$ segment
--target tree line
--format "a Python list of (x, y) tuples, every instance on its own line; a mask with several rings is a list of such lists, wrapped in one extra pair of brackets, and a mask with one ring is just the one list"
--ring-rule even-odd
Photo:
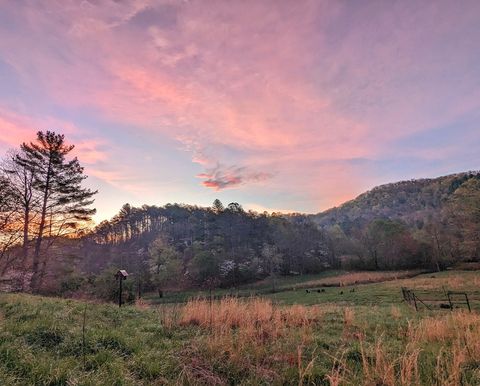
[(101, 271), (110, 265), (121, 266), (134, 274), (146, 288), (155, 288), (161, 292), (164, 287), (174, 286), (211, 288), (215, 286), (230, 287), (276, 275), (298, 275), (318, 272), (334, 267), (335, 263), (330, 258), (323, 232), (307, 217), (299, 215), (286, 216), (279, 214), (258, 213), (244, 210), (239, 203), (231, 203), (225, 206), (216, 199), (210, 208), (181, 204), (168, 204), (162, 207), (145, 205), (139, 208), (126, 204), (112, 220), (101, 222), (84, 240), (90, 253), (82, 260), (91, 267), (97, 265), (96, 270)]
[(224, 206), (218, 199), (209, 207), (181, 204), (132, 206), (126, 203), (116, 216), (95, 226), (91, 222), (93, 198), (96, 192), (84, 187), (85, 173), (78, 160), (70, 155), (74, 145), (67, 144), (63, 135), (48, 131), (38, 132), (35, 140), (7, 153), (2, 161), (0, 171), (0, 277), (13, 273), (20, 277), (22, 290), (71, 292), (84, 287), (93, 287), (98, 294), (103, 284), (112, 282), (113, 270), (123, 268), (130, 272), (138, 291), (155, 290), (160, 294), (167, 288), (197, 288), (234, 287), (268, 277), (316, 273), (329, 269), (389, 270), (418, 268), (441, 270), (459, 261), (477, 261), (480, 254), (480, 173), (470, 172), (429, 180), (407, 181), (376, 188), (341, 206), (316, 215), (261, 213), (244, 210), (240, 204), (234, 202)]
[[(90, 242), (96, 245), (98, 256), (108, 257), (119, 266), (125, 266), (139, 277), (145, 285), (159, 289), (171, 286), (220, 286), (229, 287), (258, 280), (269, 276), (317, 273), (329, 269), (379, 270), (424, 269), (438, 272), (462, 261), (478, 261), (480, 249), (480, 174), (466, 173), (443, 181), (429, 196), (435, 197), (432, 205), (419, 193), (415, 199), (426, 202), (419, 211), (401, 212), (403, 217), (377, 214), (366, 220), (357, 212), (356, 223), (349, 221), (343, 224), (340, 217), (328, 224), (318, 224), (314, 216), (259, 213), (244, 210), (237, 202), (225, 206), (217, 199), (210, 208), (176, 204), (169, 204), (162, 207), (148, 206), (137, 208), (126, 205), (112, 220), (101, 223), (90, 235)], [(391, 197), (377, 205), (394, 205)], [(400, 197), (405, 195), (399, 190)]]

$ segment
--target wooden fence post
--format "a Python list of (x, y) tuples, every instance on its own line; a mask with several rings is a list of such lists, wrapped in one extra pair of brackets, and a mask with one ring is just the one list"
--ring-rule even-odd
[(451, 300), (450, 293), (451, 292), (447, 292), (447, 295), (450, 307), (450, 310), (453, 311), (453, 304)]
[(464, 293), (466, 301), (469, 311), (470, 313), (471, 311), (471, 309), (467, 293)]

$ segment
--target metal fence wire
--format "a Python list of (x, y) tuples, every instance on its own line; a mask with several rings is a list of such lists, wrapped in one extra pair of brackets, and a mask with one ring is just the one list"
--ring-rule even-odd
[(459, 308), (466, 307), (471, 313), (471, 302), (472, 300), (466, 292), (454, 291), (449, 291), (443, 288), (443, 291), (438, 291), (414, 290), (403, 287), (401, 288), (403, 299), (406, 303), (415, 308), (416, 312), (420, 310), (422, 306), (428, 310), (432, 310), (436, 308), (453, 310), (455, 308)]

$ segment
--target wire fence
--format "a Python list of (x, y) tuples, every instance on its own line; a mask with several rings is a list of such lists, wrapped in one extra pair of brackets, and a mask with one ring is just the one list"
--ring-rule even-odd
[(474, 305), (479, 304), (480, 302), (480, 291), (475, 291), (470, 293), (459, 291), (452, 291), (442, 288), (442, 291), (422, 290), (414, 290), (403, 287), (401, 288), (403, 299), (406, 303), (415, 308), (416, 312), (422, 309), (434, 310), (435, 309), (448, 309), (452, 310), (458, 308), (463, 308), (467, 309), (471, 312)]

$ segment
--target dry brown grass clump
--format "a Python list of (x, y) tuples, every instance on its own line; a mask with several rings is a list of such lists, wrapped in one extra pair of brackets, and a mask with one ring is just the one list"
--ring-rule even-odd
[[(405, 386), (423, 384), (426, 379), (421, 379), (420, 368), (427, 355), (432, 355), (431, 349), (434, 342), (440, 343), (440, 349), (434, 349), (433, 354), (436, 365), (429, 377), (429, 384), (447, 385), (474, 384), (480, 377), (480, 368), (477, 372), (475, 380), (465, 381), (465, 369), (478, 368), (478, 361), (480, 357), (480, 315), (475, 313), (457, 312), (423, 319), (417, 322), (410, 321), (408, 325), (405, 343), (402, 349), (396, 350), (381, 336), (369, 344), (365, 339), (365, 334), (354, 334), (349, 337), (358, 340), (361, 355), (362, 370), (358, 379), (354, 378), (355, 369), (351, 367), (343, 355), (336, 359), (331, 371), (326, 377), (331, 385), (353, 384), (394, 386), (399, 385)], [(346, 308), (344, 315), (348, 313)], [(343, 319), (348, 320), (348, 316)]]
[[(423, 319), (415, 326), (410, 325), (409, 331), (408, 333), (411, 341), (418, 342), (445, 342), (459, 339), (466, 334), (469, 334), (479, 330), (480, 326), (480, 318), (478, 314), (460, 311), (461, 312), (450, 313), (442, 316), (428, 317)], [(480, 334), (478, 334), (478, 338), (480, 338)]]
[(444, 344), (437, 357), (437, 365), (436, 372), (439, 384), (446, 385), (457, 385), (462, 384), (462, 376), (464, 368), (474, 366), (478, 368), (478, 361), (480, 357), (480, 315), (471, 313), (461, 312), (457, 312), (440, 318), (430, 318), (423, 320), (420, 324), (416, 334), (412, 334), (414, 339), (420, 342), (427, 342), (438, 341)]
[(453, 274), (453, 273), (446, 276), (434, 275), (412, 278), (404, 279), (399, 283), (393, 283), (388, 285), (393, 285), (396, 287), (401, 286), (418, 290), (430, 290), (443, 291), (444, 288), (450, 290), (460, 291), (477, 289), (480, 285), (480, 274), (477, 272), (461, 272)]
[(480, 357), (480, 315), (473, 313), (467, 313), (462, 311), (450, 314), (434, 317), (425, 318), (416, 325), (409, 325), (409, 345), (419, 350), (419, 347), (426, 347), (433, 342), (438, 342), (443, 345), (439, 352), (436, 359), (437, 364), (435, 374), (437, 379), (437, 383), (443, 385), (457, 385), (462, 384), (462, 379), (463, 369), (469, 365), (475, 365)]
[(345, 307), (344, 312), (344, 324), (347, 326), (349, 326), (353, 324), (355, 315), (353, 308), (347, 307)]
[(250, 298), (245, 300), (233, 297), (226, 297), (218, 301), (210, 301), (206, 299), (198, 299), (190, 300), (184, 307), (181, 313), (181, 324), (186, 325), (197, 325), (211, 328), (217, 331), (222, 331), (234, 329), (249, 329), (253, 327), (258, 328), (265, 325), (274, 326), (279, 328), (287, 326), (292, 327), (305, 326), (319, 321), (322, 314), (320, 307), (308, 307), (300, 305), (295, 305), (288, 307), (279, 307), (274, 305), (271, 300), (260, 298)]
[(407, 345), (402, 353), (398, 354), (392, 353), (382, 336), (375, 340), (374, 344), (366, 348), (365, 334), (356, 334), (355, 337), (359, 342), (361, 358), (361, 373), (355, 375), (355, 369), (350, 367), (343, 352), (339, 358), (335, 358), (334, 364), (330, 373), (325, 376), (331, 386), (356, 384), (361, 385), (408, 386), (420, 384), (419, 364), (418, 359), (421, 350), (413, 345)]
[(399, 307), (395, 305), (392, 305), (390, 309), (390, 312), (393, 318), (396, 319), (400, 319), (400, 318), (402, 315), (401, 311)]
[(363, 284), (381, 282), (406, 278), (418, 275), (422, 272), (418, 270), (406, 270), (402, 271), (387, 271), (357, 272), (347, 273), (337, 276), (306, 282), (296, 287), (299, 288), (307, 288), (317, 286), (348, 286), (358, 284)]
[[(334, 361), (330, 373), (323, 378), (333, 385), (345, 384), (403, 386), (412, 385), (429, 384), (449, 385), (472, 384), (471, 370), (477, 364), (480, 357), (480, 315), (475, 313), (457, 312), (440, 313), (420, 319), (402, 320), (402, 312), (397, 305), (385, 310), (386, 316), (390, 314), (398, 328), (387, 331), (381, 329), (373, 336), (368, 331), (371, 324), (363, 325), (363, 314), (358, 308), (333, 306), (280, 306), (267, 299), (257, 298), (242, 299), (227, 297), (219, 301), (210, 301), (206, 299), (195, 299), (182, 306), (164, 313), (169, 321), (176, 326), (197, 326), (200, 332), (184, 352), (186, 359), (182, 374), (183, 382), (189, 384), (196, 382), (221, 385), (228, 383), (226, 375), (233, 371), (269, 383), (282, 383), (284, 368), (296, 369), (299, 384), (311, 382), (322, 360)], [(315, 339), (331, 319), (323, 316), (334, 312), (334, 319), (343, 323), (343, 333), (339, 338), (337, 355), (319, 348)], [(396, 333), (398, 344), (392, 344), (391, 335)], [(377, 315), (380, 310), (368, 310)], [(467, 372), (469, 381), (465, 382)]]
[(145, 302), (142, 298), (137, 298), (135, 301), (135, 307), (139, 310), (145, 310), (150, 308), (149, 304)]
[(269, 382), (274, 382), (280, 378), (274, 369), (282, 363), (288, 366), (296, 366), (300, 379), (308, 378), (315, 359), (303, 351), (303, 347), (307, 347), (312, 343), (313, 335), (313, 327), (321, 322), (324, 311), (317, 306), (309, 307), (298, 305), (283, 307), (273, 304), (271, 300), (259, 298), (240, 299), (231, 297), (227, 297), (219, 301), (211, 302), (205, 299), (195, 299), (188, 302), (181, 311), (180, 324), (186, 326), (199, 326), (207, 332), (197, 343), (197, 350), (201, 355), (226, 361), (230, 364)]

